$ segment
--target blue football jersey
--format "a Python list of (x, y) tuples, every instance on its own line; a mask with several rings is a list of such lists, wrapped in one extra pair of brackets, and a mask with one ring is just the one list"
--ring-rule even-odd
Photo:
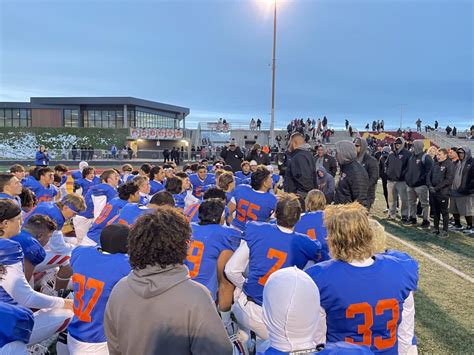
[(82, 179), (82, 172), (79, 170), (74, 170), (76, 171), (72, 171), (71, 175), (75, 183), (79, 180)]
[(116, 224), (114, 223), (123, 224), (130, 226), (135, 222), (137, 218), (143, 214), (152, 212), (155, 210), (135, 203), (127, 203), (121, 210), (119, 214), (115, 219), (111, 219), (107, 224)]
[[(347, 354), (352, 355), (369, 355), (374, 353), (366, 346), (360, 346), (344, 342), (339, 342), (335, 343), (329, 343), (318, 345), (316, 351), (304, 352), (304, 354), (309, 355), (343, 355)], [(256, 353), (259, 355), (289, 355), (291, 352), (283, 352), (271, 347), (262, 353), (260, 352)]]
[(49, 216), (57, 225), (57, 230), (61, 230), (65, 223), (65, 219), (56, 203), (52, 202), (42, 202), (35, 207), (24, 221), (24, 223), (30, 218), (34, 215), (40, 214)]
[(17, 306), (1, 302), (0, 303), (0, 353), (3, 346), (9, 343), (17, 341), (27, 344), (29, 342), (34, 323), (34, 319), (33, 312), (25, 307)]
[(204, 180), (204, 181), (200, 179), (198, 175), (196, 174), (191, 174), (189, 178), (191, 183), (193, 187), (193, 195), (198, 198), (202, 198), (202, 188), (207, 185), (210, 185), (215, 184), (215, 175), (213, 174), (209, 174), (209, 172)]
[(107, 340), (104, 333), (103, 323), (105, 310), (107, 301), (114, 286), (124, 277), (129, 274), (131, 269), (127, 254), (109, 254), (101, 252), (97, 247), (87, 247), (79, 246), (73, 250), (70, 262), (73, 270), (72, 280), (74, 293), (74, 316), (68, 327), (69, 334), (74, 338), (82, 342), (93, 343), (105, 342)]
[(22, 230), (19, 234), (11, 238), (10, 239), (19, 243), (22, 249), (24, 255), (24, 259), (28, 260), (31, 264), (35, 266), (43, 262), (46, 256), (46, 253), (43, 247), (36, 238), (34, 238), (31, 234), (24, 230)]
[(268, 221), (273, 212), (276, 207), (277, 199), (275, 195), (268, 192), (259, 192), (255, 190), (249, 185), (238, 185), (233, 192), (233, 196), (236, 206), (236, 214), (234, 220), (232, 221), (232, 225), (240, 230), (244, 230), (245, 226), (248, 221), (255, 221), (264, 222)]
[(128, 202), (127, 200), (123, 200), (117, 197), (109, 201), (106, 205), (102, 210), (100, 214), (95, 220), (92, 225), (87, 234), (88, 238), (100, 244), (100, 235), (102, 231), (111, 219), (118, 215), (121, 210)]
[(13, 201), (14, 202), (21, 208), (21, 201), (19, 197), (20, 196), (12, 196), (4, 193), (0, 193), (0, 199), (8, 199)]
[(87, 192), (84, 196), (84, 198), (86, 205), (86, 210), (78, 214), (81, 216), (89, 219), (94, 218), (94, 211), (95, 205), (94, 207), (93, 197), (104, 196), (106, 197), (106, 203), (117, 196), (118, 194), (116, 189), (109, 185), (104, 183), (102, 183), (95, 185), (91, 186)]
[(327, 242), (327, 231), (324, 225), (324, 215), (323, 211), (315, 211), (313, 212), (308, 212), (301, 215), (300, 221), (296, 224), (295, 229), (296, 232), (308, 235), (313, 240), (318, 240), (321, 244), (322, 249), (321, 252), (321, 261), (329, 260), (330, 259)]
[(403, 258), (388, 254), (377, 254), (372, 265), (364, 267), (357, 267), (345, 262), (337, 260), (329, 260), (313, 266), (306, 271), (314, 281), (320, 290), (320, 302), (326, 313), (327, 333), (327, 341), (332, 342), (343, 341), (356, 344), (369, 346), (374, 353), (381, 354), (398, 354), (398, 327), (401, 321), (404, 302), (411, 292), (416, 290), (418, 279), (418, 267), (417, 262), (405, 253)]
[[(23, 261), (24, 255), (21, 248), (20, 244), (15, 241), (8, 239), (4, 238), (0, 238), (0, 264), (7, 265), (12, 265)], [(15, 305), (18, 303), (0, 286), (0, 303), (3, 302)]]
[(88, 191), (92, 186), (97, 185), (100, 183), (100, 178), (99, 178), (96, 176), (95, 175), (92, 181), (84, 178), (81, 178), (76, 181), (75, 184), (80, 186), (82, 189), (82, 195), (85, 196)]
[(185, 199), (187, 192), (187, 191), (182, 192), (184, 193), (178, 194), (173, 194), (173, 197), (175, 201), (175, 207), (181, 210), (183, 210), (185, 206)]
[(154, 180), (151, 180), (150, 183), (150, 194), (151, 196), (165, 189), (165, 188), (162, 183), (159, 182)]
[(35, 184), (29, 187), (33, 192), (35, 195), (37, 199), (37, 203), (53, 201), (55, 197), (58, 193), (54, 186), (51, 184), (47, 187), (45, 187), (38, 182), (38, 184)]
[(234, 173), (235, 177), (240, 179), (241, 181), (244, 180), (248, 180), (246, 179), (250, 180), (252, 173), (252, 172), (247, 173), (249, 174), (244, 174), (242, 171), (238, 171)]
[(319, 261), (321, 246), (318, 241), (310, 239), (305, 235), (294, 232), (290, 233), (285, 233), (276, 225), (267, 223), (249, 222), (243, 235), (249, 249), (249, 267), (248, 276), (243, 288), (245, 294), (253, 299), (257, 304), (262, 305), (263, 289), (267, 280), (272, 273), (282, 268), (293, 266), (303, 269), (308, 261)]
[(203, 225), (192, 223), (192, 237), (189, 245), (188, 254), (185, 263), (189, 270), (190, 277), (195, 281), (200, 283), (208, 288), (214, 300), (216, 301), (218, 284), (217, 265), (217, 261), (222, 251), (227, 250), (234, 251), (240, 243), (241, 233), (235, 229), (216, 224)]
[(32, 187), (39, 184), (39, 181), (37, 180), (32, 176), (29, 176), (25, 178), (21, 181), (23, 187), (26, 187), (32, 189)]

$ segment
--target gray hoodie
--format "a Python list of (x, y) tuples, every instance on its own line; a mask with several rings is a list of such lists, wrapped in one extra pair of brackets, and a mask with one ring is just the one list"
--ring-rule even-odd
[(343, 140), (336, 143), (336, 158), (339, 164), (340, 165), (344, 165), (352, 162), (356, 160), (357, 158), (357, 154), (355, 146), (352, 142), (347, 140)]
[(416, 156), (423, 153), (424, 151), (424, 144), (423, 140), (415, 140), (413, 143), (412, 150), (413, 148), (413, 154)]
[(357, 159), (362, 165), (365, 156), (368, 152), (368, 144), (366, 139), (364, 138), (356, 138), (354, 141), (354, 145), (360, 145), (360, 151), (357, 155)]
[(188, 275), (188, 269), (183, 265), (176, 265), (163, 268), (156, 266), (150, 266), (141, 270), (134, 270), (114, 287), (107, 304), (104, 320), (104, 326), (110, 354), (131, 354), (232, 354), (232, 346), (208, 290), (200, 284), (191, 280)]

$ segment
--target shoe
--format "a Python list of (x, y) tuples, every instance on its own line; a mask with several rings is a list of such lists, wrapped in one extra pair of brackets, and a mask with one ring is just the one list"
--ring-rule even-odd
[(463, 233), (468, 235), (470, 234), (474, 234), (474, 228), (472, 227), (467, 227), (462, 230)]
[(404, 216), (401, 217), (401, 222), (404, 224), (409, 223), (408, 217)]
[(464, 228), (463, 229), (462, 225), (456, 225), (456, 224), (452, 226), (451, 229), (455, 231), (462, 231)]
[(437, 229), (434, 229), (430, 232), (435, 235), (439, 235), (440, 233), (441, 232)]
[(422, 224), (419, 226), (422, 228), (429, 228), (430, 226), (430, 222), (427, 220), (423, 220)]
[(418, 225), (417, 224), (417, 219), (416, 217), (412, 217), (411, 219), (410, 217), (409, 224), (410, 224), (414, 226)]
[(449, 234), (447, 231), (441, 231), (439, 235), (440, 238), (444, 239), (448, 238)]

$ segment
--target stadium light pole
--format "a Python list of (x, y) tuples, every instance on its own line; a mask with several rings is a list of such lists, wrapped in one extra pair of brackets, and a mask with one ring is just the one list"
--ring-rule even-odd
[(275, 89), (276, 67), (276, 41), (277, 19), (277, 0), (272, 0), (274, 7), (274, 15), (273, 38), (273, 44), (272, 67), (272, 101), (271, 112), (270, 133), (270, 148), (275, 144)]

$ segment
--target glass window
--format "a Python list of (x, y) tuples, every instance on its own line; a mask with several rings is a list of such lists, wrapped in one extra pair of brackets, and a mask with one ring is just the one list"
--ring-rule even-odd
[(64, 116), (64, 127), (79, 127), (79, 114), (78, 110), (64, 110), (63, 114)]
[(23, 119), (27, 119), (27, 110), (25, 109), (20, 109), (20, 118)]

